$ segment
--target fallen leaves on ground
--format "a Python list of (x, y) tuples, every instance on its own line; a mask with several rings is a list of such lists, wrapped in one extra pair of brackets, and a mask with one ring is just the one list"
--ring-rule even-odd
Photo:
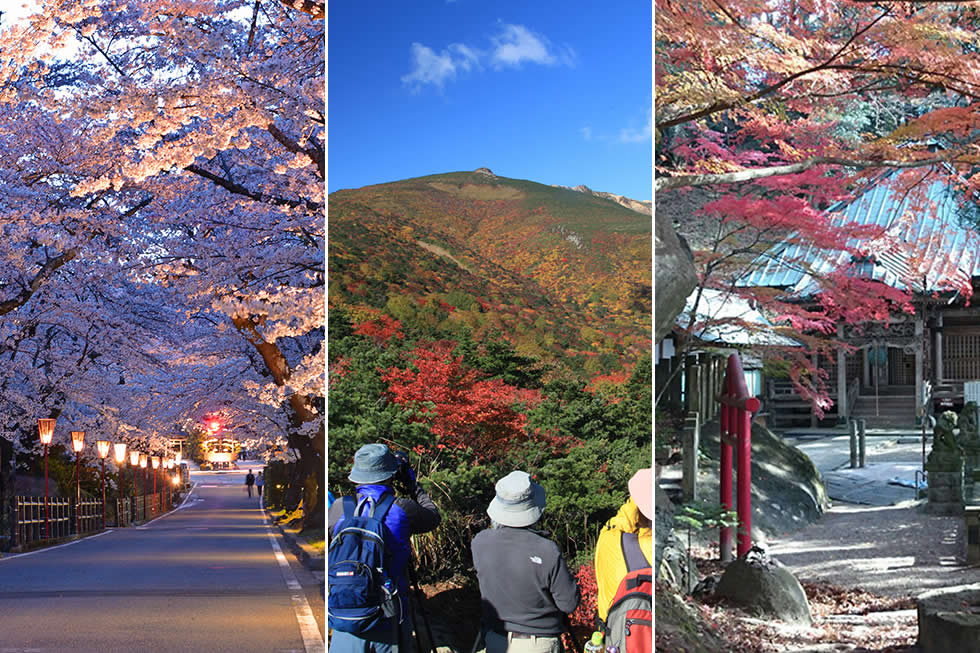
[[(852, 653), (913, 653), (918, 633), (917, 619), (914, 612), (903, 612), (915, 609), (914, 601), (911, 597), (897, 598), (884, 597), (861, 589), (840, 587), (820, 580), (800, 582), (809, 600), (813, 621), (812, 627), (794, 626), (756, 617), (737, 607), (718, 599), (709, 598), (702, 602), (686, 596), (684, 600), (699, 613), (701, 620), (726, 640), (728, 653), (767, 653), (796, 650), (819, 644), (845, 644), (853, 646)], [(717, 549), (694, 547), (691, 557), (701, 574), (721, 574), (725, 566), (717, 560)], [(657, 651), (670, 650), (671, 629), (667, 623), (663, 625), (664, 632), (657, 635)]]

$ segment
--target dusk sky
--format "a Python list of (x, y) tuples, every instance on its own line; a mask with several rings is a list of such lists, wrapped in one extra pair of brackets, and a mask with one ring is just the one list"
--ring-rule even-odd
[(328, 5), (328, 192), (438, 173), (487, 167), (500, 176), (568, 186), (584, 184), (593, 189), (640, 199), (651, 199), (652, 5), (642, 2), (477, 2), (473, 0), (363, 3), (331, 0)]

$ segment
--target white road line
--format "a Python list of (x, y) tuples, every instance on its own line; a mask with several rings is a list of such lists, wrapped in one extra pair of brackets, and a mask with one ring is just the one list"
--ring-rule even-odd
[(64, 543), (46, 547), (22, 553), (8, 554), (0, 558), (0, 561), (20, 558), (40, 553), (73, 545), (83, 541), (90, 540), (107, 534), (115, 530), (113, 527), (95, 535), (88, 536)]
[[(263, 520), (276, 558), (287, 586), (292, 591), (291, 598), (303, 641), (306, 653), (323, 653), (325, 649), (324, 641), (320, 633), (319, 628), (302, 588), (291, 568), (272, 530), (268, 519), (264, 517)], [(260, 510), (264, 511), (262, 497), (260, 497)]]

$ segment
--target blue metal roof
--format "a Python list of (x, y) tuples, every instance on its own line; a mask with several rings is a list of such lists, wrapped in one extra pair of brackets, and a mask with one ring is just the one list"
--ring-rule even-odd
[[(961, 224), (963, 212), (977, 213), (976, 203), (962, 205), (963, 195), (946, 182), (939, 180), (930, 181), (924, 192), (908, 193), (894, 186), (895, 173), (886, 176), (856, 198), (833, 206), (827, 211), (832, 225), (839, 228), (849, 223), (882, 227), (883, 235), (872, 240), (849, 239), (847, 245), (865, 251), (870, 257), (857, 265), (858, 272), (897, 288), (925, 291), (948, 289), (953, 281), (980, 275), (980, 235), (975, 226)], [(756, 268), (740, 285), (751, 286), (783, 287), (800, 296), (811, 295), (818, 290), (817, 278), (853, 262), (849, 252), (820, 249), (813, 245), (792, 242), (794, 234), (759, 257), (755, 262)]]

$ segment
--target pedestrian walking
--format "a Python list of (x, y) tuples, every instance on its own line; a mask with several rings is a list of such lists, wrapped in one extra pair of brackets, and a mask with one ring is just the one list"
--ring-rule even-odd
[(255, 478), (250, 468), (245, 478), (245, 483), (248, 495), (251, 499), (252, 495), (252, 489), (255, 482)]
[[(356, 452), (349, 480), (357, 485), (354, 495), (338, 497), (328, 507), (328, 526), (331, 540), (328, 552), (328, 618), (332, 633), (330, 648), (333, 653), (411, 653), (413, 649), (413, 621), (409, 607), (409, 583), (407, 570), (411, 554), (410, 535), (431, 531), (439, 525), (442, 517), (432, 500), (419, 485), (406, 457), (394, 455), (385, 444), (366, 444)], [(379, 578), (374, 578), (372, 565), (361, 559), (380, 548), (386, 562)], [(369, 532), (381, 532), (383, 546)], [(357, 588), (372, 588), (360, 593)], [(371, 574), (371, 579), (357, 577)], [(352, 561), (351, 555), (360, 557)]]
[(257, 475), (255, 481), (256, 488), (257, 492), (257, 496), (261, 499), (263, 495), (263, 488), (264, 482), (263, 473), (261, 470)]
[(576, 581), (567, 566), (556, 543), (548, 538), (548, 533), (534, 529), (544, 510), (546, 503), (545, 490), (525, 472), (519, 470), (510, 473), (495, 484), (496, 495), (487, 508), (492, 527), (477, 534), (471, 544), (482, 600), (482, 621), (487, 653), (561, 653), (560, 636), (567, 618), (578, 606), (580, 595)]
[(622, 580), (632, 570), (652, 567), (653, 551), (652, 515), (653, 511), (653, 475), (651, 467), (635, 473), (628, 483), (629, 497), (614, 517), (608, 520), (600, 532), (595, 549), (595, 568), (597, 584), (597, 610), (599, 619), (605, 623), (613, 599)]

